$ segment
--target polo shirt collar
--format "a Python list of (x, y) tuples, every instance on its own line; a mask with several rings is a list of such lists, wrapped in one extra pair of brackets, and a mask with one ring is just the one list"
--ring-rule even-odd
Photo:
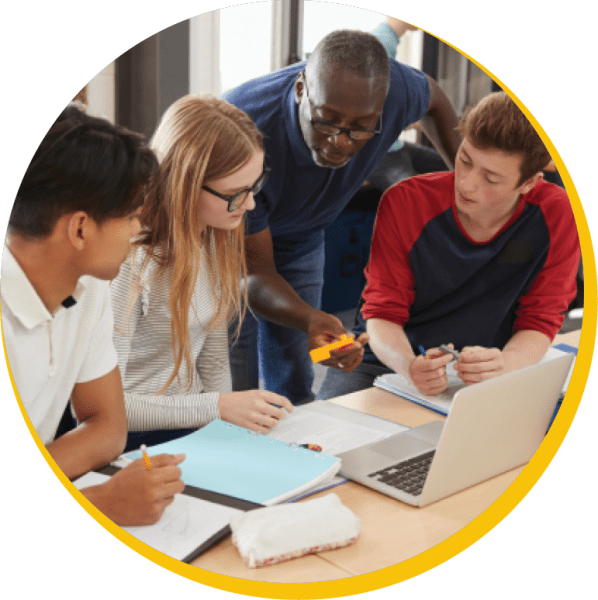
[(285, 101), (284, 113), (285, 117), (285, 124), (292, 153), (297, 166), (307, 166), (316, 167), (312, 154), (304, 139), (299, 122), (298, 111), (298, 106), (295, 101), (294, 86), (294, 79)]
[[(45, 322), (49, 321), (61, 311), (66, 309), (62, 305), (58, 307), (53, 316), (47, 309), (35, 290), (24, 272), (8, 248), (5, 245), (2, 260), (2, 275), (1, 286), (2, 302), (6, 304), (11, 312), (22, 324), (26, 329), (32, 329)], [(85, 288), (83, 284), (79, 281), (72, 296), (75, 301), (80, 298)]]

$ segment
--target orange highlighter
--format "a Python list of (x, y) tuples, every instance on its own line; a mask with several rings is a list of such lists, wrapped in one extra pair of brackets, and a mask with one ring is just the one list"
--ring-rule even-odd
[(330, 358), (330, 350), (336, 349), (349, 346), (353, 344), (354, 340), (353, 336), (347, 336), (343, 334), (339, 341), (314, 349), (310, 351), (310, 355), (313, 363), (321, 362)]

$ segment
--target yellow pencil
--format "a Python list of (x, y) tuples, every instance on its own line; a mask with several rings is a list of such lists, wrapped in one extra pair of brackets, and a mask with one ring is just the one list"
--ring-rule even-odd
[(146, 446), (144, 445), (145, 444), (141, 445), (140, 450), (142, 453), (145, 466), (148, 470), (152, 468), (151, 461), (149, 455), (148, 455)]

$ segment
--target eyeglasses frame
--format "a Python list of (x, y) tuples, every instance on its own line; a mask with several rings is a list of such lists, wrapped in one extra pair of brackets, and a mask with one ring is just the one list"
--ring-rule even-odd
[[(264, 163), (262, 174), (258, 178), (254, 184), (250, 188), (246, 188), (233, 195), (229, 196), (220, 193), (206, 185), (202, 185), (202, 189), (227, 202), (228, 204), (227, 210), (229, 213), (233, 212), (238, 208), (243, 205), (250, 193), (255, 194), (262, 190), (268, 179), (271, 169)], [(246, 194), (245, 198), (239, 204), (235, 204), (236, 200), (244, 194)], [(261, 184), (257, 187), (256, 187), (258, 183)]]

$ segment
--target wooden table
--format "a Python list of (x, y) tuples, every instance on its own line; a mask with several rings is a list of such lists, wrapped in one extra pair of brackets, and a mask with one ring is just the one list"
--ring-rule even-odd
[[(503, 474), (422, 508), (412, 507), (353, 482), (348, 482), (333, 489), (343, 503), (363, 521), (361, 535), (357, 543), (348, 547), (307, 556), (259, 569), (246, 569), (229, 537), (192, 562), (194, 566), (216, 573), (247, 580), (271, 582), (314, 582), (340, 579), (368, 573), (402, 562), (431, 548), (456, 533), (482, 513), (503, 494), (524, 468), (520, 467)], [(335, 403), (413, 427), (444, 418), (438, 414), (377, 388), (370, 389), (329, 400)], [(565, 343), (577, 347), (579, 343), (580, 330), (556, 337), (554, 344)], [(329, 493), (323, 492), (311, 498)]]

